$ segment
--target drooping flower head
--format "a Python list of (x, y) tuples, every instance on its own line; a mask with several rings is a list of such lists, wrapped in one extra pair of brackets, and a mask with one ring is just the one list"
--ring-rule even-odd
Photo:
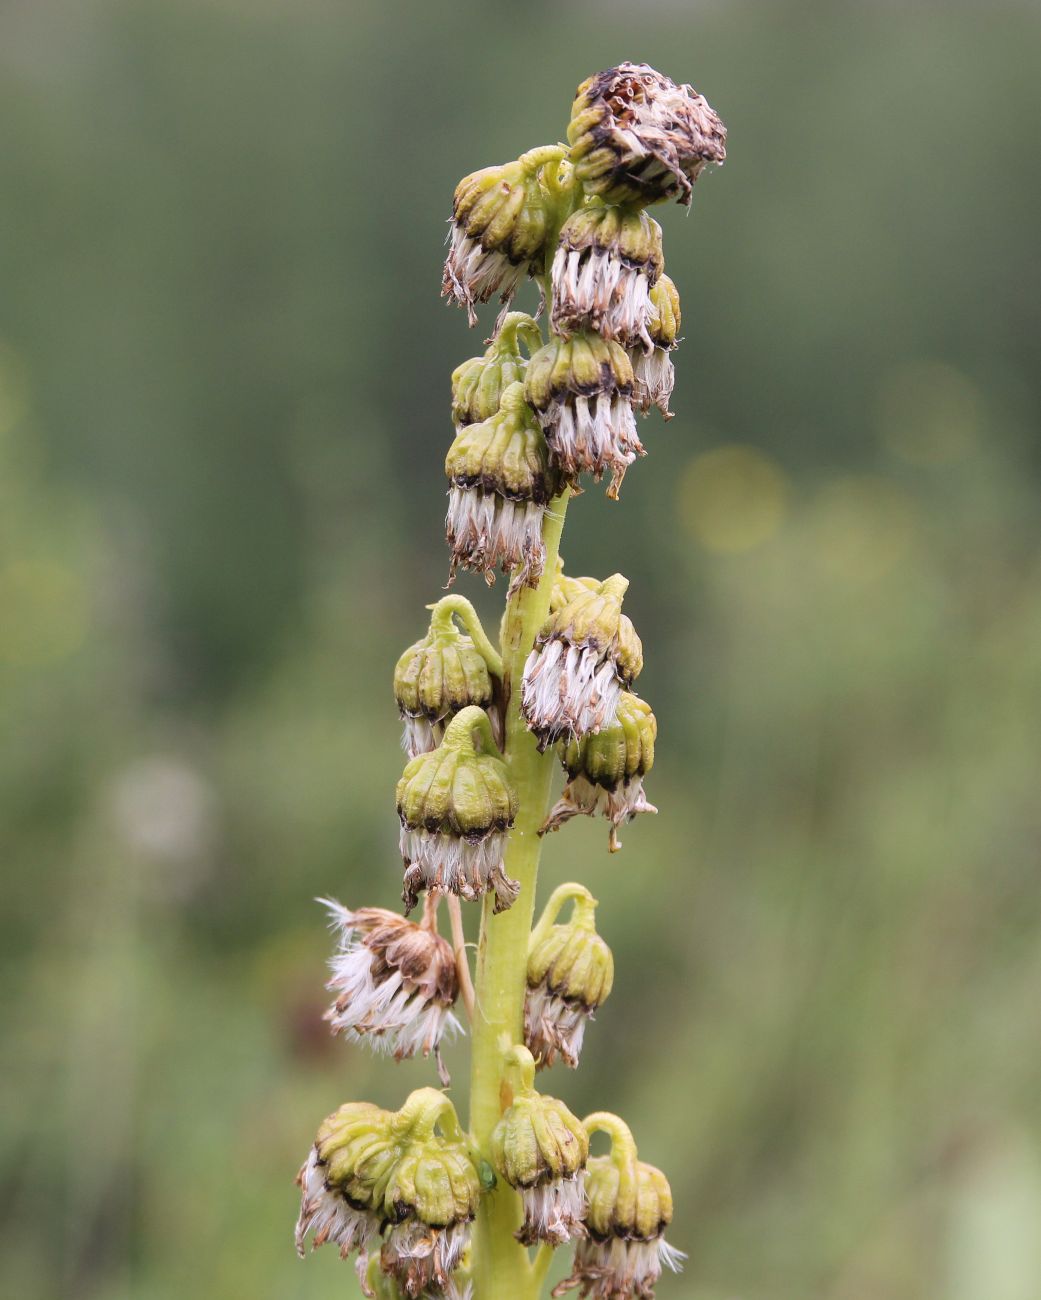
[(708, 163), (722, 164), (726, 156), (726, 128), (708, 102), (689, 85), (678, 85), (648, 65), (625, 63), (588, 77), (578, 88), (567, 133), (575, 174), (590, 194), (597, 194), (607, 202), (652, 202), (673, 198), (686, 205), (690, 204), (693, 183)]
[(511, 312), (506, 315), (483, 355), (471, 358), (460, 364), (452, 374), (452, 414), (457, 434), (464, 426), (486, 420), (498, 412), (503, 394), (510, 385), (524, 379), (527, 363), (522, 347), (530, 353), (542, 345), (541, 331), (532, 316), (522, 312)]
[(302, 1255), (307, 1234), (312, 1232), (314, 1249), (330, 1240), (339, 1244), (342, 1258), (359, 1253), (358, 1277), (367, 1292), (368, 1246), (383, 1232), (380, 1267), (409, 1298), (447, 1291), (467, 1243), (483, 1185), (474, 1152), (460, 1130), (452, 1103), (438, 1091), (424, 1087), (412, 1093), (398, 1112), (388, 1112), (368, 1103), (348, 1103), (324, 1121), (297, 1180), (303, 1192), (296, 1234), (297, 1251)]
[(666, 420), (672, 419), (669, 402), (675, 383), (675, 371), (670, 353), (677, 347), (681, 318), (679, 295), (671, 278), (663, 274), (650, 293), (651, 313), (647, 323), (646, 341), (650, 346), (629, 348), (629, 353), (634, 375), (633, 405), (645, 413), (653, 405), (657, 406)]
[[(387, 1226), (380, 1255), (380, 1265), (410, 1300), (433, 1294), (442, 1295), (454, 1286), (450, 1275), (459, 1267), (470, 1240), (470, 1226), (475, 1216), (482, 1191), (481, 1177), (473, 1152), (460, 1129), (450, 1100), (431, 1089), (422, 1089), (410, 1097), (398, 1115), (398, 1125), (407, 1134), (398, 1159), (384, 1185), (380, 1210)], [(442, 1128), (442, 1134), (434, 1132), (436, 1124)]]
[(431, 889), (475, 900), (491, 888), (495, 892), (497, 912), (511, 906), (520, 887), (505, 874), (503, 864), (506, 836), (516, 814), (516, 798), (503, 761), (499, 756), (486, 713), (473, 705), (460, 711), (447, 727), (439, 749), (410, 760), (397, 786), (397, 808), (401, 824), (400, 845), (405, 867), (403, 898), (408, 912), (416, 903), (420, 889)]
[(574, 483), (582, 472), (590, 472), (598, 482), (606, 473), (612, 474), (607, 496), (615, 500), (626, 469), (644, 450), (638, 436), (631, 402), (634, 382), (631, 362), (622, 345), (585, 329), (566, 338), (555, 336), (530, 359), (526, 375), (525, 393), (544, 430), (553, 460), (567, 481)]
[(539, 171), (548, 164), (558, 166), (564, 151), (551, 146), (530, 151), (512, 163), (485, 168), (466, 177), (456, 186), (449, 240), (449, 250), (444, 269), (442, 293), (466, 309), (471, 326), (477, 322), (475, 304), (487, 302), (495, 293), (507, 305), (526, 274), (542, 269), (550, 209)]
[(541, 527), (548, 502), (560, 490), (559, 476), (551, 464), (545, 438), (524, 396), (524, 385), (518, 381), (503, 392), (499, 410), (487, 420), (461, 428), (448, 453), (445, 468), (451, 484), (446, 529), (454, 570), (456, 565), (482, 573), (493, 583), (496, 567), (506, 572), (516, 569), (510, 592), (522, 586), (537, 586), (546, 556)]
[(345, 1035), (350, 1041), (362, 1042), (399, 1060), (434, 1053), (443, 1083), (450, 1083), (440, 1056), (440, 1044), (444, 1036), (459, 1033), (461, 1026), (452, 1011), (460, 990), (453, 948), (436, 930), (436, 895), (428, 895), (423, 921), (418, 924), (383, 908), (363, 908), (352, 911), (331, 900), (322, 900), (339, 932), (338, 950), (330, 962), (332, 977), (326, 987), (338, 996), (325, 1014), (333, 1033)]
[(643, 210), (596, 203), (580, 208), (563, 225), (552, 267), (552, 326), (557, 334), (566, 334), (584, 326), (626, 345), (643, 338), (651, 311), (650, 292), (664, 269), (660, 227)]
[(301, 1205), (295, 1236), (298, 1255), (304, 1256), (307, 1233), (313, 1233), (312, 1250), (330, 1241), (339, 1246), (341, 1257), (345, 1259), (354, 1251), (363, 1252), (381, 1227), (381, 1215), (372, 1195), (377, 1184), (387, 1175), (396, 1157), (390, 1113), (370, 1103), (347, 1103), (322, 1123), (312, 1148), (295, 1181), (301, 1189)]
[(587, 1237), (577, 1243), (571, 1275), (552, 1292), (556, 1297), (578, 1287), (580, 1296), (596, 1300), (651, 1300), (664, 1264), (678, 1272), (684, 1255), (665, 1242), (664, 1233), (673, 1218), (672, 1192), (662, 1171), (638, 1159), (630, 1130), (615, 1116), (600, 1112), (585, 1119), (587, 1132), (605, 1131), (613, 1138), (610, 1155), (589, 1159), (585, 1184), (588, 1202), (586, 1217)]
[(521, 1194), (525, 1221), (515, 1235), (524, 1246), (545, 1241), (556, 1247), (584, 1233), (582, 1221), (585, 1208), (583, 1173), (588, 1155), (588, 1137), (582, 1123), (557, 1099), (537, 1093), (533, 1085), (535, 1063), (528, 1049), (515, 1045), (509, 1054), (515, 1067), (514, 1098), (491, 1135), (492, 1159), (499, 1174)]
[(630, 620), (620, 610), (628, 582), (622, 575), (613, 575), (593, 591), (580, 592), (548, 618), (536, 640), (523, 674), (521, 710), (527, 724), (539, 739), (540, 750), (562, 738), (582, 737), (597, 732), (614, 721), (621, 691), (629, 687), (643, 667), (642, 646)]
[(609, 846), (612, 853), (621, 847), (617, 832), (619, 827), (640, 813), (657, 812), (644, 795), (643, 778), (653, 765), (657, 723), (649, 704), (629, 692), (623, 692), (618, 699), (615, 721), (596, 734), (560, 743), (561, 759), (568, 776), (561, 798), (551, 811), (540, 833), (555, 830), (577, 814), (594, 815), (599, 812), (610, 821)]
[[(559, 1056), (570, 1068), (578, 1067), (586, 1024), (607, 998), (613, 983), (614, 965), (611, 950), (595, 929), (596, 901), (584, 887), (570, 883), (555, 890), (529, 940), (524, 1026), (525, 1043), (540, 1069), (552, 1066)], [(573, 901), (573, 914), (567, 923), (556, 923), (556, 918), (567, 901)]]
[[(442, 739), (446, 725), (461, 709), (475, 705), (487, 711), (495, 731), (501, 724), (496, 700), (502, 661), (487, 640), (473, 606), (461, 596), (445, 596), (433, 608), (428, 633), (400, 656), (394, 672), (394, 696), (404, 725), (402, 744), (409, 757), (434, 750)], [(460, 617), (472, 635), (460, 633), (453, 618)]]

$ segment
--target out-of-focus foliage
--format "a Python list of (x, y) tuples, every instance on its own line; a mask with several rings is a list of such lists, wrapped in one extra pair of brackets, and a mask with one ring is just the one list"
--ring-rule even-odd
[[(444, 219), (459, 175), (563, 134), (574, 84), (621, 58), (644, 59), (703, 90), (730, 126), (730, 162), (698, 184), (693, 213), (663, 210), (666, 257), (685, 304), (674, 422), (645, 425), (650, 456), (631, 470), (620, 507), (589, 491), (572, 510), (565, 550), (572, 572), (625, 572), (649, 664), (640, 684), (662, 724), (649, 794), (662, 812), (629, 828), (622, 854), (608, 858), (600, 825), (572, 824), (549, 842), (543, 888), (575, 876), (594, 890), (618, 966), (615, 992), (588, 1035), (582, 1071), (552, 1080), (572, 1109), (616, 1108), (672, 1179), (688, 1272), (661, 1285), (662, 1300), (1036, 1300), (1039, 1276), (1041, 915), (1041, 546), (1038, 10), (1027, 4), (441, 4), (255, 0), (9, 0), (0, 13), (0, 827), (3, 860), (0, 1293), (28, 1300), (282, 1300), (351, 1294), (352, 1275), (328, 1250), (303, 1266), (292, 1255), (293, 1176), (320, 1118), (348, 1097), (394, 1104), (432, 1070), (390, 1066), (328, 1039), (319, 1017), (328, 940), (314, 895), (393, 906), (400, 885), (392, 788), (401, 763), (388, 679), (448, 573), (440, 534), (450, 369), (481, 344), (437, 298)], [(452, 1049), (459, 1102), (465, 1102), (465, 1050)], [(461, 582), (493, 619), (493, 596)]]

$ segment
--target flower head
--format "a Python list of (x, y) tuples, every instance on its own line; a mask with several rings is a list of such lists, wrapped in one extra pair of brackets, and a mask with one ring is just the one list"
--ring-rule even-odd
[(376, 1051), (388, 1053), (398, 1060), (435, 1053), (443, 1083), (449, 1083), (440, 1055), (442, 1037), (459, 1032), (460, 1026), (453, 1012), (459, 989), (455, 958), (450, 944), (436, 932), (436, 904), (427, 908), (422, 923), (416, 924), (393, 912), (380, 908), (363, 908), (352, 911), (331, 900), (323, 900), (340, 935), (338, 951), (331, 961), (332, 977), (327, 987), (338, 996), (325, 1015), (334, 1033), (342, 1033), (351, 1041), (365, 1042)]
[(561, 738), (584, 737), (614, 722), (619, 696), (643, 669), (642, 646), (630, 620), (620, 610), (628, 581), (616, 574), (593, 591), (579, 592), (546, 620), (525, 666), (522, 684), (521, 711), (530, 729), (538, 736), (541, 749)]
[(550, 462), (546, 441), (530, 407), (525, 403), (523, 383), (516, 382), (503, 392), (498, 412), (480, 423), (462, 427), (448, 453), (445, 468), (451, 483), (446, 528), (453, 564), (481, 572), (491, 583), (496, 567), (506, 572), (518, 568), (510, 591), (524, 585), (537, 586), (545, 558), (541, 524), (548, 501), (559, 489), (558, 475)]
[(555, 337), (532, 357), (526, 374), (525, 393), (543, 428), (555, 463), (567, 481), (575, 483), (582, 472), (591, 472), (597, 482), (610, 471), (609, 497), (615, 499), (627, 468), (644, 449), (638, 437), (631, 402), (634, 381), (630, 359), (622, 346), (591, 331), (583, 331), (566, 338)]
[(441, 742), (447, 722), (465, 707), (477, 706), (488, 712), (494, 728), (500, 720), (495, 706), (496, 682), (485, 655), (471, 637), (460, 632), (453, 621), (453, 615), (461, 612), (470, 625), (479, 632), (476, 615), (469, 603), (456, 596), (445, 598), (434, 607), (429, 632), (400, 656), (394, 672), (394, 695), (404, 726), (402, 745), (409, 757), (432, 751)]
[(303, 1257), (307, 1233), (313, 1233), (312, 1250), (332, 1240), (345, 1260), (353, 1251), (363, 1252), (380, 1229), (381, 1217), (373, 1201), (373, 1191), (380, 1178), (389, 1170), (395, 1157), (393, 1133), (390, 1128), (391, 1114), (370, 1103), (347, 1103), (322, 1123), (312, 1148), (295, 1181), (301, 1189), (301, 1205), (295, 1236), (297, 1252)]
[(600, 580), (590, 577), (573, 578), (564, 573), (563, 560), (558, 554), (555, 577), (550, 597), (549, 614), (556, 613), (575, 597), (589, 591), (599, 590)]
[(675, 372), (670, 353), (677, 345), (681, 320), (680, 299), (672, 280), (664, 273), (650, 293), (651, 311), (647, 324), (646, 341), (649, 346), (629, 348), (629, 353), (634, 375), (633, 405), (639, 410), (648, 411), (652, 405), (657, 405), (666, 420), (673, 418), (668, 405), (675, 382)]
[(498, 413), (503, 393), (514, 382), (523, 381), (528, 361), (521, 350), (522, 345), (531, 351), (541, 346), (542, 340), (538, 325), (530, 315), (522, 312), (511, 312), (506, 315), (483, 355), (461, 363), (452, 374), (452, 414), (457, 433), (465, 426), (485, 420)]
[(554, 830), (578, 814), (593, 815), (600, 811), (610, 821), (609, 846), (612, 852), (619, 850), (618, 828), (639, 813), (657, 812), (644, 795), (643, 778), (653, 765), (657, 723), (649, 705), (631, 692), (623, 692), (618, 699), (615, 721), (596, 734), (560, 743), (561, 758), (569, 778), (561, 797), (551, 811), (541, 833)]
[[(609, 996), (613, 982), (614, 965), (611, 950), (595, 929), (596, 900), (582, 886), (566, 885), (554, 892), (530, 938), (527, 971), (527, 989), (524, 1020), (525, 1042), (540, 1068), (549, 1068), (559, 1056), (569, 1068), (577, 1068), (587, 1022)], [(568, 923), (554, 923), (558, 912), (568, 899), (574, 900), (574, 912)]]
[(449, 250), (444, 269), (442, 293), (466, 309), (471, 326), (477, 322), (475, 304), (487, 302), (495, 293), (508, 305), (524, 276), (541, 265), (549, 219), (548, 201), (538, 173), (549, 160), (558, 164), (563, 151), (552, 147), (532, 150), (513, 163), (485, 168), (466, 177), (456, 187), (449, 240)]
[(525, 1221), (515, 1235), (524, 1245), (545, 1241), (556, 1246), (583, 1234), (582, 1220), (585, 1208), (583, 1173), (588, 1155), (588, 1137), (582, 1123), (557, 1099), (536, 1093), (532, 1084), (536, 1064), (526, 1048), (513, 1048), (513, 1056), (521, 1058), (521, 1079), (517, 1093), (491, 1136), (492, 1157), (499, 1174), (521, 1194)]
[[(496, 894), (496, 911), (506, 909), (515, 900), (519, 886), (504, 873), (503, 862), (506, 834), (515, 818), (516, 798), (503, 761), (498, 755), (486, 713), (472, 706), (454, 716), (437, 751), (416, 756), (407, 765), (397, 787), (397, 808), (401, 825), (400, 844), (405, 866), (403, 897), (408, 911), (414, 906), (421, 888), (476, 899), (491, 888)], [(483, 752), (476, 747), (475, 733), (482, 737)]]
[(458, 1268), (469, 1241), (471, 1223), (476, 1213), (481, 1193), (480, 1177), (456, 1124), (453, 1136), (440, 1136), (420, 1131), (404, 1149), (388, 1180), (383, 1199), (383, 1216), (390, 1226), (384, 1238), (380, 1259), (382, 1270), (394, 1278), (407, 1297), (421, 1297), (432, 1291), (442, 1293), (450, 1286), (450, 1274)]
[(360, 1254), (358, 1277), (368, 1294), (376, 1289), (366, 1283), (372, 1271), (366, 1250), (377, 1234), (384, 1233), (379, 1266), (409, 1298), (447, 1292), (469, 1240), (469, 1225), (475, 1214), (483, 1185), (474, 1154), (461, 1131), (451, 1102), (435, 1089), (423, 1088), (412, 1093), (398, 1112), (389, 1112), (367, 1103), (346, 1104), (323, 1122), (311, 1153), (297, 1180), (303, 1191), (296, 1247), (302, 1255), (306, 1234), (313, 1231), (315, 1248), (330, 1239), (339, 1243), (344, 1259), (355, 1250)]
[(552, 325), (557, 334), (566, 334), (586, 324), (603, 336), (627, 344), (643, 337), (651, 310), (649, 294), (663, 269), (660, 226), (641, 210), (593, 203), (576, 211), (563, 225), (552, 267)]
[(597, 1114), (584, 1121), (588, 1131), (608, 1131), (612, 1137), (611, 1155), (588, 1160), (586, 1186), (588, 1201), (586, 1220), (587, 1237), (577, 1244), (571, 1275), (552, 1292), (557, 1297), (574, 1288), (593, 1300), (652, 1300), (663, 1264), (678, 1272), (684, 1255), (665, 1242), (664, 1233), (673, 1216), (672, 1194), (667, 1180), (659, 1169), (637, 1159), (636, 1147), (628, 1128), (614, 1116)]
[(589, 193), (599, 195), (607, 202), (655, 202), (672, 197), (689, 206), (694, 181), (706, 165), (725, 161), (726, 128), (708, 102), (689, 85), (678, 86), (648, 65), (625, 63), (591, 76), (578, 87), (567, 134), (576, 175)]

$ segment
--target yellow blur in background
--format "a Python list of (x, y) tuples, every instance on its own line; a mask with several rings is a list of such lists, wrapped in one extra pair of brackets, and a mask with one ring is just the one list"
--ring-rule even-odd
[[(393, 1104), (433, 1074), (423, 1063), (395, 1067), (329, 1038), (320, 1018), (329, 938), (315, 896), (395, 907), (401, 883), (392, 792), (402, 763), (389, 675), (445, 583), (443, 456), (451, 437), (447, 377), (484, 337), (437, 299), (445, 222), (457, 178), (564, 134), (573, 88), (587, 73), (632, 57), (702, 89), (730, 127), (728, 164), (698, 182), (692, 213), (657, 211), (684, 312), (673, 421), (640, 426), (649, 455), (630, 470), (619, 506), (590, 490), (571, 509), (563, 548), (571, 573), (626, 573), (648, 665), (639, 685), (661, 720), (649, 795), (661, 812), (632, 825), (612, 858), (601, 826), (578, 819), (548, 843), (541, 891), (575, 877), (600, 897), (599, 923), (616, 956), (616, 989), (590, 1029), (581, 1069), (546, 1081), (576, 1111), (616, 1109), (673, 1183), (686, 1273), (660, 1283), (661, 1300), (1031, 1300), (1041, 1297), (1041, 927), (1041, 562), (1036, 149), (1041, 21), (1030, 4), (443, 4), (12, 0), (0, 12), (0, 806), (3, 875), (0, 1294), (31, 1300), (282, 1300), (353, 1295), (353, 1273), (328, 1249), (300, 1264), (292, 1251), (296, 1172), (320, 1119), (347, 1098)], [(462, 577), (459, 585), (493, 626), (503, 592)], [(465, 1107), (465, 1043), (449, 1050), (456, 1103)]]

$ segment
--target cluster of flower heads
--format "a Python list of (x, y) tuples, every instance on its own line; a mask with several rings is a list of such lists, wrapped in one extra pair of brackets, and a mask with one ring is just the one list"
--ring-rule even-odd
[[(484, 354), (460, 365), (452, 376), (453, 442), (446, 459), (451, 570), (510, 575), (510, 597), (541, 584), (548, 614), (514, 683), (468, 600), (449, 594), (432, 606), (428, 632), (400, 656), (393, 678), (407, 762), (396, 792), (405, 913), (322, 900), (338, 937), (328, 987), (335, 997), (325, 1016), (333, 1033), (399, 1059), (433, 1056), (443, 1085), (449, 1085), (440, 1045), (462, 1029), (456, 1003), (474, 1001), (457, 900), (489, 900), (492, 915), (512, 906), (521, 887), (506, 871), (506, 846), (520, 807), (502, 745), (512, 690), (511, 728), (527, 726), (540, 753), (553, 746), (567, 778), (539, 833), (556, 830), (578, 814), (607, 818), (610, 850), (619, 849), (618, 828), (651, 806), (642, 784), (653, 763), (657, 721), (632, 688), (643, 664), (642, 643), (621, 605), (629, 583), (618, 573), (604, 580), (546, 572), (545, 522), (555, 500), (585, 474), (610, 478), (608, 496), (615, 497), (628, 466), (644, 452), (634, 416), (656, 406), (668, 420), (680, 323), (679, 294), (664, 270), (660, 227), (644, 209), (667, 198), (690, 204), (692, 184), (705, 166), (725, 159), (723, 124), (700, 95), (643, 65), (622, 64), (580, 85), (565, 145), (547, 146), (469, 176), (457, 188), (442, 290), (477, 320), (477, 307), (498, 295), (503, 306)], [(529, 937), (521, 1044), (502, 1041), (501, 1117), (481, 1151), (462, 1130), (450, 1099), (430, 1088), (418, 1089), (397, 1112), (352, 1102), (325, 1119), (297, 1179), (301, 1192), (296, 1249), (333, 1242), (345, 1259), (354, 1256), (362, 1292), (375, 1300), (471, 1300), (470, 1229), (483, 1197), (499, 1182), (517, 1191), (523, 1215), (515, 1236), (523, 1246), (575, 1246), (572, 1270), (553, 1295), (576, 1289), (591, 1300), (650, 1300), (664, 1265), (677, 1270), (682, 1256), (663, 1239), (673, 1211), (665, 1175), (638, 1159), (632, 1134), (619, 1118), (599, 1112), (581, 1122), (560, 1100), (535, 1090), (537, 1071), (579, 1063), (587, 1023), (611, 993), (614, 958), (595, 925), (596, 901), (584, 887), (571, 883), (555, 890)], [(552, 334), (544, 343), (536, 317), (508, 309), (520, 283), (537, 278)], [(453, 919), (453, 944), (438, 933), (438, 905), (448, 896)], [(590, 1158), (590, 1135), (608, 1133), (611, 1153)], [(421, 920), (408, 917), (424, 894)]]
[[(451, 484), (446, 530), (454, 564), (483, 572), (491, 581), (497, 568), (515, 571), (514, 582), (536, 585), (542, 569), (541, 518), (556, 491), (578, 485), (581, 474), (610, 478), (608, 495), (615, 499), (627, 469), (644, 451), (634, 416), (657, 406), (667, 420), (675, 377), (671, 354), (679, 341), (680, 307), (677, 289), (665, 272), (660, 228), (645, 208), (671, 198), (689, 206), (694, 182), (707, 165), (725, 161), (725, 126), (701, 95), (644, 65), (626, 63), (588, 78), (577, 90), (566, 145), (541, 146), (504, 165), (485, 168), (461, 180), (455, 193), (442, 292), (477, 321), (476, 307), (498, 294), (503, 306), (488, 352), (463, 364), (453, 375), (453, 410), (458, 435), (445, 465)], [(551, 337), (545, 344), (533, 318), (507, 311), (525, 277), (537, 279), (549, 309)]]

